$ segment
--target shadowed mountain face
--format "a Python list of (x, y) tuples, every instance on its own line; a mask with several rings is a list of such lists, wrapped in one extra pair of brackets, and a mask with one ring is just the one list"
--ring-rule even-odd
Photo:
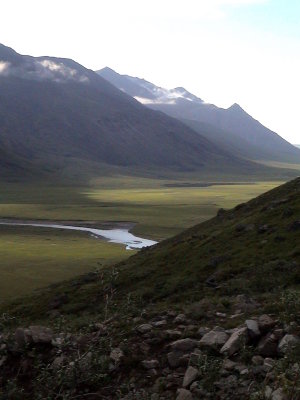
[[(7, 167), (1, 175), (10, 174), (11, 170), (8, 164), (13, 164), (15, 172), (19, 170), (34, 173), (37, 164), (41, 173), (63, 170), (66, 163), (71, 167), (81, 161), (124, 167), (165, 169), (175, 171), (205, 170), (213, 167), (216, 171), (237, 170), (241, 173), (249, 174), (253, 171), (263, 171), (260, 166), (238, 158), (226, 150), (218, 147), (183, 123), (160, 112), (151, 110), (129, 96), (92, 71), (87, 69), (71, 60), (51, 57), (33, 57), (20, 55), (10, 48), (0, 45), (0, 141), (1, 163)], [(146, 96), (141, 91), (140, 96)]]
[(159, 110), (171, 116), (179, 119), (196, 131), (221, 147), (239, 156), (254, 160), (282, 161), (283, 162), (300, 162), (300, 151), (278, 135), (267, 128), (249, 115), (236, 103), (226, 110), (207, 103), (187, 91), (183, 88), (177, 88), (169, 90), (158, 87), (147, 81), (125, 75), (120, 75), (108, 68), (104, 68), (97, 73), (102, 76), (117, 87), (135, 98), (152, 109)]

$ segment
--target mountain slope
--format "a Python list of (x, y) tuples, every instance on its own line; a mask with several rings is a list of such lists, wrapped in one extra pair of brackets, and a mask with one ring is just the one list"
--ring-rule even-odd
[(152, 168), (160, 172), (164, 170), (175, 171), (202, 171), (203, 174), (212, 167), (218, 172), (237, 171), (241, 174), (272, 172), (253, 163), (247, 162), (216, 146), (179, 121), (159, 112), (148, 109), (109, 83), (97, 74), (71, 60), (48, 57), (34, 57), (18, 55), (14, 50), (0, 45), (0, 152), (24, 161), (18, 165), (24, 173), (28, 162), (36, 166), (39, 174), (63, 171), (67, 164), (72, 169), (85, 162), (91, 163), (91, 170), (97, 164), (102, 165), (147, 170)]
[[(223, 109), (207, 103), (188, 92), (183, 88), (177, 88), (169, 90), (158, 87), (147, 81), (125, 75), (120, 75), (108, 68), (104, 68), (97, 73), (113, 84), (152, 109), (160, 110), (171, 116), (182, 120), (204, 136), (218, 144), (232, 150), (236, 154), (243, 157), (254, 160), (268, 160), (288, 162), (299, 162), (300, 158), (300, 152), (293, 146), (278, 135), (262, 125), (243, 110), (239, 105), (235, 104), (227, 109)], [(208, 124), (214, 127), (214, 133), (213, 135), (204, 127)]]
[[(231, 400), (258, 398), (264, 398), (267, 378), (271, 393), (284, 387), (288, 399), (299, 400), (299, 370), (294, 366), (300, 362), (299, 336), (300, 332), (300, 249), (299, 245), (300, 213), (300, 177), (257, 198), (228, 211), (220, 210), (218, 216), (157, 245), (141, 251), (118, 265), (43, 290), (29, 297), (1, 307), (5, 349), (0, 387), (5, 395), (12, 388), (6, 382), (14, 381), (14, 393), (22, 393), (21, 399), (40, 398), (51, 393), (54, 398), (66, 393), (78, 398), (84, 397), (118, 399), (121, 392), (125, 399), (146, 398), (151, 393), (159, 394), (165, 398), (174, 399), (176, 391), (184, 386), (186, 398)], [(283, 339), (294, 346), (280, 348)], [(29, 329), (20, 328), (13, 334), (15, 327), (32, 325)], [(227, 344), (227, 352), (220, 350), (223, 343)], [(54, 333), (40, 324), (53, 327)]]

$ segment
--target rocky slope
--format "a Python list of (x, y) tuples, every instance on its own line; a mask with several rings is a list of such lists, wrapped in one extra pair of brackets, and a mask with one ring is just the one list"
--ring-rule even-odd
[(253, 200), (228, 211), (220, 210), (218, 216), (154, 247), (143, 250), (115, 267), (101, 270), (43, 290), (29, 297), (1, 307), (0, 384), (2, 398), (97, 399), (247, 399), (298, 400), (300, 396), (300, 249), (299, 245), (300, 219), (300, 177)]

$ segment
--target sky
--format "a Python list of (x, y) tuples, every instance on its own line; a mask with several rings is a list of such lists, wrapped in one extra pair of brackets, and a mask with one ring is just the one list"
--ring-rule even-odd
[(0, 42), (15, 49), (18, 53), (36, 56), (45, 55), (72, 58), (88, 68), (96, 70), (108, 66), (120, 73), (144, 78), (160, 86), (168, 88), (182, 86), (207, 102), (226, 108), (236, 102), (256, 119), (291, 142), (300, 144), (299, 94), (300, 90), (300, 1), (296, 0), (42, 0), (3, 0), (1, 6)]

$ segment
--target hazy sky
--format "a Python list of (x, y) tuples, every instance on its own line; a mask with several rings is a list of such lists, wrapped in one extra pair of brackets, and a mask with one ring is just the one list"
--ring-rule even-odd
[(206, 101), (225, 108), (236, 102), (257, 119), (293, 143), (300, 143), (299, 93), (300, 89), (300, 0), (42, 0), (2, 0), (1, 7), (0, 42), (15, 49), (22, 54), (58, 56), (72, 58), (91, 69), (99, 69), (107, 65), (119, 72), (141, 77), (167, 88), (183, 86)]

